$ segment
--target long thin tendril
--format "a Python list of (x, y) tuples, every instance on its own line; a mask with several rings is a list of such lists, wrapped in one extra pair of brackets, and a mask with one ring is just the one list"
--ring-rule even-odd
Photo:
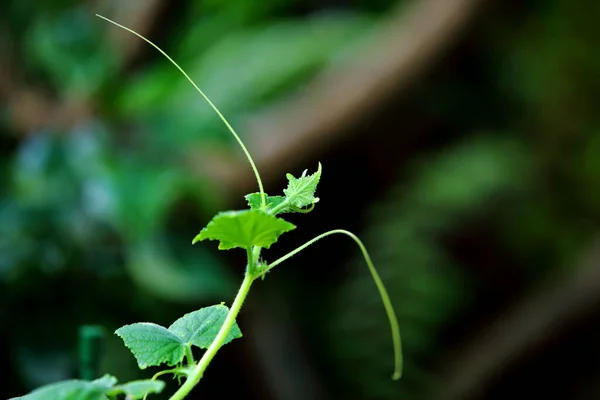
[(176, 62), (165, 52), (161, 48), (145, 37), (131, 29), (124, 26), (103, 16), (96, 14), (96, 16), (109, 22), (135, 35), (149, 44), (157, 50), (173, 64), (185, 77), (200, 94), (204, 99), (212, 108), (220, 118), (235, 138), (248, 160), (255, 175), (261, 196), (262, 207), (266, 207), (266, 196), (261, 178), (257, 168), (249, 152), (239, 136), (224, 116), (219, 110), (205, 94), (196, 84), (177, 62)]
[(281, 263), (292, 257), (316, 242), (328, 236), (335, 234), (343, 234), (348, 236), (356, 242), (360, 249), (379, 292), (387, 315), (389, 320), (391, 331), (394, 350), (395, 368), (391, 379), (398, 380), (402, 377), (403, 362), (400, 333), (397, 318), (386, 289), (372, 261), (366, 248), (360, 239), (355, 235), (348, 231), (340, 229), (336, 229), (324, 233), (310, 240), (284, 256), (269, 264), (265, 269), (261, 271), (258, 277), (263, 276), (270, 270)]

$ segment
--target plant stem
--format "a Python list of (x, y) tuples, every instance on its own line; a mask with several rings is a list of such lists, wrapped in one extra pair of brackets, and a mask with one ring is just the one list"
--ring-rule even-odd
[(289, 202), (289, 198), (286, 198), (284, 201), (277, 206), (270, 210), (269, 213), (271, 215), (276, 215), (279, 211), (287, 206)]
[(186, 359), (188, 364), (191, 365), (195, 362), (194, 361), (192, 350), (190, 345), (187, 345), (185, 349), (185, 353)]
[[(208, 348), (196, 366), (189, 375), (184, 383), (170, 398), (170, 400), (180, 400), (184, 399), (201, 379), (204, 372), (222, 345), (228, 335), (245, 300), (248, 294), (254, 278), (248, 269), (234, 301), (224, 322), (215, 339)], [(253, 265), (253, 260), (248, 262)]]
[(251, 273), (254, 278), (256, 278), (257, 271), (256, 270), (260, 256), (262, 248), (263, 247), (257, 246), (252, 247), (252, 251), (251, 255), (248, 256), (251, 257), (251, 264), (248, 264), (252, 266), (252, 267), (249, 272)]

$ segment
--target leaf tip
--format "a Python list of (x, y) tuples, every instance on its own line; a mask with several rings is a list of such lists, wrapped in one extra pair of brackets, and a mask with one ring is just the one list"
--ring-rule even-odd
[(201, 235), (201, 233), (197, 234), (199, 235), (196, 235), (192, 241), (192, 245), (193, 245), (202, 240), (203, 239)]

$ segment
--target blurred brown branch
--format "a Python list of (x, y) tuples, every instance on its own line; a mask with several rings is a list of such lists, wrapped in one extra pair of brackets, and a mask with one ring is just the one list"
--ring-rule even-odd
[[(356, 123), (363, 120), (401, 90), (406, 88), (435, 63), (436, 59), (459, 35), (461, 31), (470, 20), (481, 0), (418, 0), (396, 9), (373, 33), (371, 38), (348, 60), (330, 65), (294, 97), (255, 116), (240, 128), (248, 139), (248, 146), (262, 172), (266, 184), (279, 177), (279, 171), (296, 169), (306, 161), (342, 139)], [(7, 113), (18, 130), (25, 132), (44, 126), (71, 126), (81, 119), (88, 118), (94, 107), (81, 99), (51, 99), (45, 94), (21, 84), (12, 84)], [(249, 190), (254, 186), (251, 172), (239, 152), (232, 153), (190, 148), (189, 162), (192, 168), (218, 182), (227, 195)], [(94, 6), (94, 12), (101, 12), (143, 34), (149, 32), (166, 3), (162, 0), (140, 1), (127, 2), (104, 1)], [(115, 46), (119, 48), (126, 66), (138, 56), (144, 44), (133, 36), (119, 30), (110, 30)]]
[(447, 368), (446, 378), (440, 385), (440, 392), (435, 398), (442, 400), (462, 400), (476, 398), (498, 377), (515, 363), (556, 339), (569, 328), (570, 324), (575, 323), (587, 314), (598, 309), (600, 302), (600, 240), (597, 240), (582, 260), (582, 264), (569, 270), (569, 275), (561, 274), (538, 291), (522, 299), (497, 320), (489, 329), (479, 335)]

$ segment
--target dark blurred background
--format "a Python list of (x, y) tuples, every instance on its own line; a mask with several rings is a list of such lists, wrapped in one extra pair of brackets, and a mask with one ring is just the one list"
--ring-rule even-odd
[[(327, 229), (350, 228), (364, 240), (390, 292), (400, 320), (405, 356), (405, 376), (398, 382), (391, 381), (393, 354), (388, 324), (379, 296), (357, 247), (346, 237), (332, 237), (300, 254), (256, 284), (238, 322), (245, 336), (223, 348), (190, 399), (211, 397), (247, 399), (504, 399), (518, 394), (536, 398), (600, 399), (600, 248), (600, 54), (598, 50), (600, 3), (587, 1), (379, 0), (126, 0), (9, 0), (0, 6), (0, 347), (4, 369), (0, 398), (15, 396), (47, 383), (78, 376), (77, 345), (80, 326), (99, 324), (108, 332), (98, 373), (110, 372), (122, 381), (150, 377), (156, 370), (138, 371), (133, 357), (112, 332), (123, 324), (147, 320), (167, 325), (186, 312), (224, 301), (230, 304), (243, 275), (244, 255), (242, 251), (218, 252), (214, 241), (191, 246), (191, 240), (218, 210), (245, 208), (243, 195), (257, 188), (242, 152), (218, 118), (172, 65), (143, 41), (93, 16), (98, 12), (148, 36), (176, 59), (230, 120), (254, 154), (269, 193), (278, 195), (286, 184), (285, 174), (323, 166), (318, 205), (311, 214), (288, 217), (299, 226), (264, 255), (272, 260)], [(170, 380), (165, 399), (176, 383)]]

